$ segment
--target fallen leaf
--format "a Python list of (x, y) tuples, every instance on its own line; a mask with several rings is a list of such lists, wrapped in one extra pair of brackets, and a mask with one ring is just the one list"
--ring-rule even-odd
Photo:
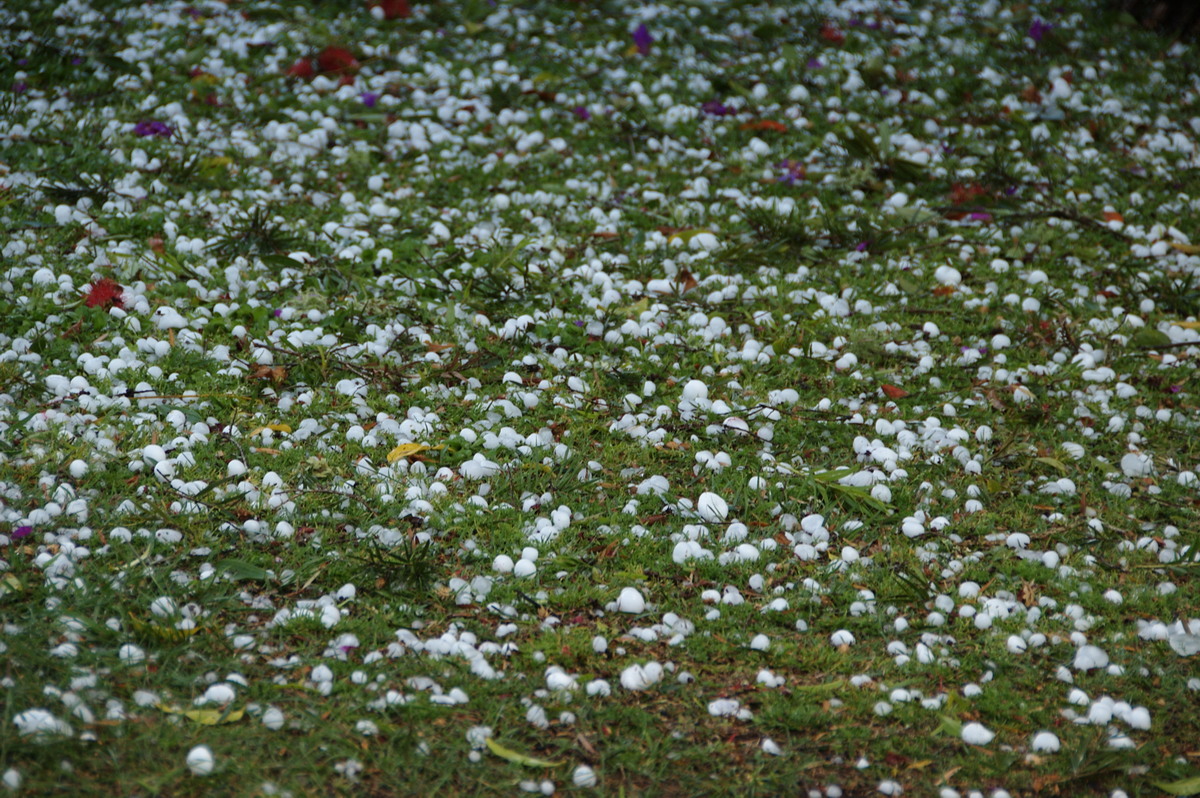
[(391, 20), (407, 18), (411, 16), (411, 9), (408, 0), (382, 0), (379, 5), (383, 12), (384, 20)]
[(179, 643), (183, 642), (198, 632), (198, 627), (179, 629), (141, 620), (130, 615), (130, 622), (134, 631), (139, 634), (162, 642)]
[(1192, 244), (1185, 244), (1177, 242), (1171, 242), (1171, 246), (1178, 251), (1184, 254), (1200, 254), (1200, 245)]
[(1122, 214), (1112, 211), (1107, 211), (1102, 214), (1105, 222), (1125, 222)]
[(287, 376), (287, 369), (282, 366), (276, 366), (258, 365), (254, 371), (247, 376), (248, 379), (268, 379), (277, 384), (282, 384)]
[(846, 38), (845, 33), (832, 22), (827, 21), (822, 24), (819, 33), (820, 37), (824, 40), (836, 46), (840, 46), (844, 43)]
[(886, 396), (892, 399), (897, 399), (904, 398), (910, 395), (907, 391), (894, 385), (885, 383), (880, 386)]
[(1197, 775), (1170, 783), (1155, 782), (1154, 786), (1170, 795), (1179, 796), (1191, 796), (1200, 794), (1200, 775)]
[(487, 737), (485, 742), (489, 750), (494, 754), (503, 759), (522, 766), (539, 768), (548, 767), (556, 767), (564, 763), (544, 760), (522, 754), (499, 744), (493, 738)]
[(310, 58), (301, 58), (296, 61), (286, 70), (285, 74), (289, 77), (294, 77), (307, 80), (312, 78), (316, 75), (316, 70)]
[(766, 131), (783, 133), (787, 131), (788, 129), (786, 124), (773, 120), (754, 120), (743, 123), (738, 127), (742, 130), (751, 131)]
[(317, 68), (322, 72), (331, 73), (344, 73), (356, 71), (360, 65), (355, 56), (348, 49), (332, 46), (323, 49), (316, 59)]
[(389, 463), (393, 463), (401, 459), (407, 458), (431, 448), (430, 446), (424, 444), (410, 443), (405, 443), (397, 446), (389, 452), (386, 458)]
[(1195, 322), (1187, 321), (1182, 322), (1178, 321), (1172, 321), (1171, 324), (1185, 329), (1200, 330), (1200, 321)]
[(215, 709), (182, 709), (176, 706), (160, 703), (156, 706), (165, 713), (185, 717), (201, 725), (209, 726), (232, 723), (241, 719), (246, 714), (244, 709), (233, 710)]
[(254, 428), (250, 433), (250, 438), (265, 430), (270, 430), (283, 433), (290, 433), (293, 431), (289, 424), (270, 424)]
[(699, 283), (689, 270), (685, 269), (681, 269), (676, 276), (676, 283), (679, 287), (681, 293), (686, 293), (696, 287)]

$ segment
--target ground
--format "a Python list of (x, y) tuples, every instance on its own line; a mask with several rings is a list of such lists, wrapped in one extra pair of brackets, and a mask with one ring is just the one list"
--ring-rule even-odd
[(0, 16), (0, 508), (0, 771), (9, 791), (35, 795), (823, 795), (1188, 795), (1200, 791), (1197, 650), (1197, 358), (1200, 354), (1196, 49), (1138, 27), (1105, 2), (602, 2), (71, 2), (9, 4)]

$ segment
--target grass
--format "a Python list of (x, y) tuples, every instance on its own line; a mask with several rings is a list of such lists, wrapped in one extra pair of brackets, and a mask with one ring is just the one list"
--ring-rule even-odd
[[(254, 3), (181, 8), (105, 1), (66, 18), (47, 2), (1, 11), (0, 302), (0, 760), (8, 789), (34, 795), (492, 795), (517, 791), (643, 795), (913, 794), (1182, 795), (1200, 792), (1195, 658), (1181, 655), (1197, 585), (1196, 316), (1196, 50), (1143, 32), (1087, 0), (1049, 9), (933, 1), (852, 12), (835, 4), (414, 3), (412, 17), (384, 20), (356, 2)], [(358, 65), (311, 79), (285, 73), (332, 48), (346, 48)], [(1086, 644), (1103, 650), (1108, 666), (1078, 668)], [(643, 612), (616, 609), (623, 588), (641, 592)], [(963, 741), (970, 723), (995, 733), (984, 746)], [(1056, 734), (1061, 751), (1032, 749), (1040, 730)], [(211, 773), (187, 758), (201, 745), (213, 756)], [(632, 690), (635, 664), (662, 678)], [(653, 41), (640, 53), (631, 34), (643, 21)]]

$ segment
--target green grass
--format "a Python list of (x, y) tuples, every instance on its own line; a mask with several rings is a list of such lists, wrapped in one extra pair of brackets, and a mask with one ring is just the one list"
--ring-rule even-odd
[[(858, 15), (824, 4), (630, 4), (416, 2), (411, 19), (376, 21), (360, 3), (323, 2), (172, 8), (109, 1), (65, 18), (48, 2), (0, 12), (0, 230), (0, 690), (0, 766), (10, 787), (32, 795), (509, 795), (524, 789), (614, 795), (912, 794), (1193, 795), (1198, 775), (1195, 660), (1138, 631), (1194, 616), (1197, 570), (1196, 316), (1195, 50), (1128, 27), (1098, 2), (1067, 0), (1059, 10), (922, 2)], [(350, 48), (361, 65), (347, 79), (286, 77), (288, 67), (331, 46)], [(1150, 725), (1078, 723), (1107, 698), (1149, 711)], [(71, 725), (69, 734), (26, 734), (14, 720), (40, 708)], [(642, 691), (622, 686), (625, 669), (654, 662), (664, 678)], [(1072, 665), (1082, 643), (1103, 648), (1112, 666), (1084, 672)], [(727, 518), (704, 520), (694, 508), (706, 491), (728, 503)], [(120, 285), (119, 307), (85, 300), (102, 277)], [(185, 759), (200, 744), (212, 750), (214, 772), (195, 776)], [(484, 747), (482, 726), (506, 749), (553, 764), (521, 764)], [(624, 587), (641, 590), (644, 613), (613, 611)], [(531, 577), (493, 567), (537, 549)], [(214, 683), (233, 687), (229, 704), (195, 705)], [(986, 746), (962, 741), (969, 722), (996, 733)], [(1062, 751), (1031, 751), (1038, 730), (1053, 731)], [(675, 562), (677, 544), (692, 540), (710, 556)], [(642, 20), (655, 41), (642, 55), (630, 35)], [(717, 699), (736, 699), (743, 717), (712, 714)], [(577, 689), (551, 690), (552, 667), (572, 676)], [(1028, 33), (1037, 15), (1055, 27), (1036, 43)], [(169, 125), (169, 136), (135, 134), (148, 121)], [(1147, 474), (1122, 461), (1132, 451), (1149, 457)], [(598, 786), (574, 786), (586, 764)]]

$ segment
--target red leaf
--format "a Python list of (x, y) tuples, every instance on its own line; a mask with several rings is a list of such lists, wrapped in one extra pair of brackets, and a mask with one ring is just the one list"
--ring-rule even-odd
[(954, 182), (951, 187), (949, 198), (952, 205), (966, 205), (975, 204), (979, 198), (988, 196), (990, 192), (987, 188), (977, 183), (965, 183)]
[(288, 69), (285, 74), (290, 77), (294, 77), (307, 80), (315, 76), (316, 72), (313, 66), (312, 60), (308, 58), (301, 58), (292, 64)]
[(786, 132), (788, 128), (785, 124), (774, 120), (756, 120), (744, 123), (740, 125), (740, 129), (744, 130), (759, 131)]
[(826, 41), (837, 46), (841, 46), (845, 41), (845, 33), (838, 28), (834, 23), (827, 21), (821, 25), (819, 36)]
[(1106, 222), (1124, 222), (1123, 216), (1119, 212), (1107, 211), (1103, 213), (1103, 217)]
[(383, 9), (384, 20), (393, 20), (411, 17), (411, 9), (407, 0), (382, 0), (379, 5)]
[(123, 308), (122, 294), (124, 289), (120, 284), (109, 278), (102, 278), (92, 283), (85, 299), (85, 306), (90, 307), (99, 307), (103, 309), (114, 307)]
[(909, 392), (896, 386), (885, 383), (881, 385), (881, 389), (888, 398), (895, 399), (900, 399), (909, 396)]
[(319, 72), (349, 72), (356, 71), (360, 65), (354, 55), (348, 49), (330, 46), (323, 49), (316, 59)]

